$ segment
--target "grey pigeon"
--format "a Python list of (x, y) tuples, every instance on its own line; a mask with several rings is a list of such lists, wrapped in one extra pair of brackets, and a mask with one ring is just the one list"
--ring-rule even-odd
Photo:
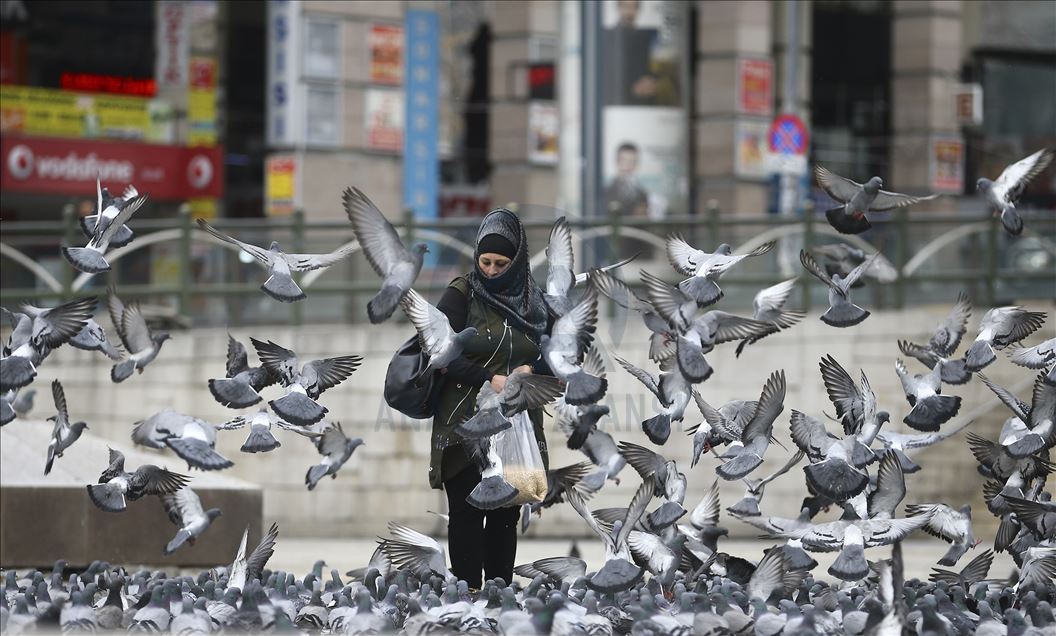
[(966, 370), (973, 372), (979, 371), (993, 362), (996, 357), (993, 349), (1003, 349), (1024, 339), (1043, 325), (1046, 316), (1044, 312), (1030, 312), (1016, 305), (990, 309), (984, 316), (979, 327), (979, 334), (968, 350), (966, 357)]
[(828, 397), (835, 407), (837, 417), (842, 424), (845, 435), (855, 434), (864, 445), (870, 446), (884, 423), (889, 420), (889, 414), (885, 411), (878, 411), (876, 397), (863, 370), (861, 374), (861, 388), (856, 384), (847, 372), (830, 354), (820, 360), (819, 366)]
[(287, 253), (282, 251), (278, 241), (272, 241), (268, 249), (245, 243), (218, 231), (201, 218), (196, 222), (204, 230), (219, 240), (235, 245), (254, 258), (269, 271), (269, 276), (261, 288), (267, 295), (281, 302), (295, 302), (303, 299), (307, 296), (292, 278), (292, 272), (305, 272), (328, 267), (350, 256), (354, 251), (352, 247), (344, 247), (326, 254), (313, 254)]
[(204, 509), (198, 495), (189, 486), (185, 486), (174, 493), (161, 495), (160, 498), (170, 521), (179, 529), (176, 534), (164, 548), (164, 555), (170, 555), (185, 543), (194, 544), (197, 538), (201, 536), (210, 526), (215, 519), (222, 515), (222, 511), (218, 508)]
[(11, 389), (0, 394), (0, 426), (6, 425), (18, 417), (24, 418), (33, 407), (33, 398), (36, 392), (35, 388), (22, 390), (16, 389)]
[(685, 474), (679, 471), (676, 461), (668, 459), (663, 456), (644, 447), (625, 441), (620, 441), (618, 447), (620, 452), (640, 476), (653, 487), (652, 493), (656, 496), (681, 505), (685, 500), (687, 481)]
[(36, 367), (50, 351), (40, 351), (32, 344), (33, 318), (20, 312), (14, 313), (3, 310), (13, 326), (0, 357), (0, 391), (6, 393), (17, 390), (30, 384), (37, 375)]
[(919, 197), (882, 190), (883, 182), (881, 178), (876, 176), (870, 178), (866, 183), (862, 184), (838, 175), (819, 165), (814, 170), (819, 185), (828, 195), (841, 204), (826, 211), (826, 218), (835, 229), (844, 234), (861, 234), (872, 227), (866, 213), (892, 210), (935, 198), (940, 195), (932, 195)]
[(669, 262), (678, 273), (690, 277), (678, 284), (678, 288), (703, 308), (722, 299), (723, 293), (716, 283), (717, 279), (732, 267), (746, 258), (758, 256), (768, 253), (775, 245), (774, 241), (768, 242), (743, 255), (733, 255), (731, 246), (724, 243), (719, 245), (715, 253), (707, 253), (691, 246), (679, 235), (669, 235), (666, 242), (666, 248)]
[(1031, 533), (1040, 540), (1051, 542), (1056, 540), (1056, 504), (1050, 501), (1034, 501), (1006, 495), (1005, 499), (1011, 511), (1016, 514), (1018, 521)]
[[(136, 201), (140, 198), (136, 188), (132, 185), (127, 186), (121, 195), (113, 196), (106, 187), (101, 186), (101, 181), (97, 177), (97, 191), (96, 214), (80, 217), (79, 222), (82, 231), (86, 237), (91, 238), (95, 235), (97, 230), (105, 231), (122, 210), (133, 204), (142, 205)], [(129, 243), (135, 237), (132, 231), (126, 224), (117, 230), (110, 241), (110, 248), (119, 248)]]
[(717, 541), (719, 537), (728, 534), (728, 530), (719, 526), (720, 504), (718, 486), (718, 482), (716, 479), (706, 490), (701, 500), (691, 512), (688, 525), (679, 524), (677, 530), (689, 538), (699, 542), (713, 552), (717, 552)]
[(976, 185), (977, 191), (981, 194), (988, 209), (994, 214), (1000, 214), (1002, 224), (1009, 234), (1017, 236), (1022, 232), (1023, 222), (1015, 206), (1029, 182), (1042, 173), (1056, 155), (1056, 149), (1044, 148), (1006, 167), (995, 181), (984, 178), (979, 178)]
[(976, 540), (972, 528), (971, 506), (967, 504), (956, 510), (945, 504), (937, 503), (908, 504), (905, 509), (907, 515), (914, 516), (928, 516), (928, 521), (921, 529), (932, 535), (949, 542), (951, 546), (944, 556), (938, 561), (939, 565), (950, 566), (955, 565), (968, 549), (972, 549), (980, 544), (982, 540)]
[(581, 491), (586, 496), (593, 494), (594, 490), (582, 483), (592, 466), (587, 461), (574, 464), (546, 471), (547, 488), (546, 493), (542, 501), (523, 504), (521, 518), (521, 533), (527, 532), (533, 514), (540, 515), (542, 510), (564, 501), (564, 493), (568, 490), (575, 488)]
[(262, 364), (269, 372), (279, 378), (286, 391), (286, 396), (268, 402), (277, 415), (292, 423), (305, 426), (313, 424), (323, 418), (328, 410), (316, 401), (321, 393), (339, 384), (350, 376), (361, 365), (362, 357), (358, 355), (347, 355), (308, 361), (301, 364), (295, 352), (270, 341), (264, 342), (251, 337), (251, 342), (255, 348)]
[(762, 335), (754, 336), (742, 340), (738, 345), (735, 354), (738, 358), (746, 346), (753, 344), (765, 337), (791, 327), (805, 316), (805, 312), (798, 310), (785, 310), (784, 307), (794, 287), (796, 279), (790, 279), (758, 291), (753, 300), (753, 320), (770, 323), (771, 329)]
[(875, 459), (873, 452), (852, 434), (842, 438), (831, 435), (822, 422), (797, 410), (792, 410), (791, 421), (791, 437), (796, 446), (806, 454), (811, 463), (804, 467), (807, 483), (812, 490), (836, 502), (844, 502), (862, 492), (868, 486), (869, 478), (863, 468)]
[[(609, 406), (596, 404), (576, 405), (568, 404), (563, 392), (554, 403), (555, 418), (568, 438), (567, 443), (568, 448), (572, 450), (579, 450), (587, 439), (597, 428), (597, 423), (601, 418), (609, 413)], [(591, 346), (587, 351), (581, 366), (587, 374), (604, 379), (606, 375), (604, 365), (597, 347)]]
[(894, 517), (896, 508), (906, 496), (907, 490), (903, 471), (896, 455), (889, 454), (880, 459), (875, 481), (875, 487), (862, 493), (862, 498), (867, 499), (867, 505), (863, 507), (867, 512), (867, 517), (875, 519), (889, 519)]
[(647, 479), (637, 490), (628, 507), (624, 519), (617, 521), (609, 532), (602, 528), (598, 521), (587, 509), (581, 495), (574, 490), (568, 492), (566, 499), (586, 522), (591, 530), (602, 540), (605, 551), (605, 562), (601, 569), (587, 579), (586, 584), (590, 589), (600, 593), (613, 594), (630, 589), (644, 576), (644, 570), (633, 563), (628, 543), (629, 534), (644, 512), (652, 496), (653, 486)]
[(922, 468), (910, 459), (906, 452), (928, 447), (944, 440), (957, 433), (971, 422), (966, 424), (948, 427), (946, 431), (917, 434), (906, 434), (889, 431), (879, 432), (875, 437), (885, 446), (876, 454), (894, 453), (900, 462), (904, 473), (909, 474), (918, 471)]
[(164, 342), (171, 337), (169, 333), (161, 331), (155, 332), (149, 328), (137, 302), (133, 302), (126, 306), (111, 288), (108, 297), (108, 307), (111, 319), (129, 357), (125, 360), (114, 365), (111, 371), (111, 380), (117, 384), (129, 378), (136, 369), (142, 374), (144, 368), (157, 357)]
[(351, 457), (356, 448), (364, 444), (362, 438), (347, 438), (339, 422), (335, 422), (315, 441), (317, 450), (323, 457), (319, 464), (311, 466), (306, 473), (305, 482), (309, 490), (313, 490), (319, 481), (328, 474), (335, 480), (339, 470)]
[(904, 417), (903, 422), (917, 430), (928, 432), (938, 431), (941, 425), (956, 415), (961, 405), (961, 398), (957, 396), (941, 395), (941, 367), (937, 364), (929, 374), (908, 374), (902, 359), (896, 359), (895, 367), (907, 400), (913, 409)]
[(1013, 363), (1026, 368), (1035, 369), (1043, 369), (1047, 367), (1045, 381), (1049, 384), (1056, 385), (1056, 338), (1041, 343), (1032, 347), (1017, 347), (1009, 352), (1009, 358)]
[(432, 371), (442, 371), (452, 362), (462, 356), (463, 348), (470, 339), (477, 335), (476, 327), (468, 327), (457, 333), (453, 331), (446, 315), (422, 297), (415, 290), (409, 289), (401, 299), (400, 305), (417, 331), (421, 349), (428, 359), (428, 364), (422, 369), (420, 377)]
[(153, 448), (161, 448), (168, 447), (192, 467), (205, 471), (226, 469), (234, 465), (232, 461), (219, 454), (215, 449), (217, 430), (215, 426), (198, 418), (177, 412), (170, 408), (166, 408), (146, 419), (136, 423), (131, 435), (132, 439), (135, 443)]
[(105, 222), (96, 222), (86, 247), (77, 247), (63, 246), (61, 252), (65, 259), (78, 271), (91, 274), (106, 272), (110, 270), (110, 265), (103, 255), (112, 247), (116, 247), (113, 243), (126, 243), (131, 240), (131, 232), (126, 225), (133, 215), (147, 200), (147, 195), (133, 197), (130, 201), (122, 200), (120, 208), (112, 218), (107, 218), (110, 207), (101, 215)]
[(523, 411), (541, 407), (553, 401), (563, 391), (562, 383), (555, 377), (516, 372), (508, 376), (502, 392), (496, 392), (489, 381), (485, 381), (476, 396), (476, 411), (467, 419), (455, 426), (456, 432), (466, 438), (480, 438), (490, 436), (512, 427), (511, 417)]
[(229, 334), (226, 363), (226, 378), (210, 379), (208, 385), (210, 392), (219, 403), (230, 408), (245, 408), (261, 401), (260, 390), (279, 381), (277, 376), (271, 373), (266, 366), (250, 367), (248, 363), (248, 356), (245, 347)]
[(188, 481), (187, 477), (153, 465), (143, 465), (133, 473), (126, 472), (124, 465), (124, 456), (121, 452), (110, 449), (109, 466), (102, 472), (98, 483), (87, 485), (89, 497), (96, 506), (107, 512), (120, 512), (126, 509), (126, 501), (134, 501), (146, 495), (161, 495), (174, 492), (185, 486)]
[(67, 404), (63, 388), (58, 379), (52, 381), (52, 390), (54, 401), (58, 414), (47, 419), (55, 424), (48, 447), (47, 459), (44, 474), (50, 474), (55, 458), (62, 457), (63, 453), (78, 440), (83, 431), (88, 428), (86, 422), (80, 421), (71, 423), (69, 419)]
[(864, 262), (844, 277), (837, 274), (832, 277), (824, 272), (809, 252), (803, 250), (799, 253), (801, 262), (809, 273), (828, 286), (828, 295), (829, 309), (821, 315), (820, 319), (830, 326), (844, 328), (859, 324), (869, 316), (870, 312), (852, 302), (850, 291), (853, 284), (858, 280), (869, 265), (870, 261)]
[(751, 419), (758, 406), (758, 402), (735, 399), (728, 402), (717, 409), (706, 402), (697, 391), (692, 394), (703, 417), (704, 421), (687, 429), (686, 432), (693, 435), (693, 450), (691, 467), (696, 465), (703, 453), (708, 452), (715, 446), (740, 442), (744, 428)]
[[(830, 277), (837, 274), (845, 277), (856, 267), (873, 257), (862, 276), (872, 278), (882, 284), (889, 284), (898, 279), (898, 273), (893, 263), (877, 251), (870, 255), (864, 250), (849, 244), (840, 242), (811, 246), (810, 251), (814, 254), (825, 258), (824, 269)], [(858, 288), (865, 285), (860, 279), (851, 288)]]
[(575, 284), (574, 259), (571, 231), (565, 217), (560, 217), (555, 222), (552, 227), (546, 251), (548, 271), (544, 296), (544, 300), (555, 316), (563, 316), (572, 308), (573, 302), (568, 296)]
[(574, 307), (555, 321), (549, 334), (541, 335), (540, 346), (544, 359), (555, 375), (566, 383), (564, 401), (571, 405), (581, 405), (595, 403), (604, 396), (608, 385), (607, 379), (588, 374), (582, 367), (583, 358), (591, 343), (597, 320), (597, 293), (589, 289)]
[(175, 584), (171, 579), (160, 585), (156, 585), (150, 593), (148, 604), (136, 611), (128, 628), (130, 633), (136, 632), (159, 633), (167, 630), (171, 621), (171, 614), (166, 597)]
[(93, 319), (89, 319), (79, 333), (69, 340), (69, 344), (76, 348), (89, 351), (99, 351), (112, 360), (119, 360), (122, 356), (121, 349), (110, 342), (103, 328)]
[(246, 591), (248, 582), (259, 581), (268, 561), (274, 553), (274, 548), (278, 535), (278, 525), (273, 523), (252, 552), (246, 555), (249, 527), (245, 529), (239, 548), (234, 560), (229, 568), (228, 589), (235, 588)]
[(650, 337), (649, 358), (658, 363), (674, 354), (674, 340), (677, 334), (659, 313), (649, 300), (638, 295), (624, 282), (613, 275), (596, 268), (588, 274), (591, 286), (623, 308), (636, 312), (641, 316), (644, 323), (651, 333)]
[(206, 634), (213, 630), (213, 625), (210, 615), (203, 609), (206, 599), (202, 598), (197, 602), (192, 602), (190, 597), (184, 596), (182, 603), (182, 612), (172, 617), (169, 629), (171, 634)]
[(693, 392), (691, 385), (679, 369), (675, 360), (669, 358), (661, 363), (661, 374), (657, 377), (614, 354), (613, 356), (620, 365), (647, 388), (659, 401), (661, 408), (658, 414), (643, 421), (642, 428), (652, 443), (663, 445), (669, 439), (672, 423), (682, 421)]
[(347, 215), (352, 224), (354, 233), (370, 265), (383, 280), (381, 290), (367, 303), (367, 311), (370, 322), (377, 325), (391, 316), (403, 296), (413, 285), (422, 267), (424, 255), (429, 251), (426, 243), (417, 243), (410, 252), (405, 248), (395, 229), (368, 197), (359, 188), (345, 188), (343, 195), (343, 203)]
[(743, 445), (733, 457), (716, 468), (716, 473), (725, 480), (729, 481), (746, 477), (762, 463), (764, 454), (772, 439), (774, 423), (782, 411), (786, 388), (785, 372), (781, 370), (772, 373), (763, 388), (756, 411), (743, 430), (741, 440)]
[(440, 542), (413, 529), (390, 521), (388, 527), (392, 537), (378, 541), (381, 549), (398, 568), (405, 568), (420, 576), (436, 575), (446, 577), (450, 574), (447, 564), (445, 550)]
[(284, 424), (291, 429), (301, 432), (306, 427), (297, 427), (283, 422), (271, 414), (267, 409), (263, 408), (256, 413), (248, 416), (244, 415), (234, 418), (216, 429), (220, 430), (230, 430), (241, 429), (248, 424), (251, 428), (246, 440), (240, 449), (244, 453), (270, 452), (282, 445), (275, 437), (271, 431), (273, 425), (279, 423), (280, 427)]
[(514, 574), (531, 579), (541, 576), (559, 583), (566, 581), (572, 583), (586, 575), (586, 562), (579, 558), (573, 557), (548, 557), (525, 564), (519, 565), (514, 568)]
[(26, 386), (32, 382), (36, 375), (36, 369), (51, 352), (77, 335), (91, 317), (97, 304), (97, 297), (86, 297), (65, 303), (53, 308), (42, 308), (29, 305), (22, 305), (19, 313), (4, 312), (12, 323), (13, 329), (0, 357), (0, 391), (4, 392)]
[(761, 514), (759, 505), (765, 492), (766, 485), (787, 472), (801, 461), (806, 456), (802, 450), (797, 450), (781, 468), (767, 476), (757, 479), (743, 478), (746, 488), (744, 497), (733, 505), (728, 507), (726, 511), (739, 516), (752, 516)]
[(994, 383), (981, 373), (977, 373), (982, 381), (993, 391), (1017, 418), (1012, 427), (1002, 432), (1000, 441), (1007, 453), (1013, 457), (1018, 458), (1030, 456), (1053, 447), (1056, 443), (1056, 386), (1044, 382), (1045, 376), (1040, 373), (1034, 385), (1031, 405), (1027, 405), (1006, 389)]
[[(618, 475), (626, 464), (626, 460), (620, 452), (612, 436), (607, 432), (596, 427), (588, 433), (579, 449), (599, 469), (584, 478), (585, 487), (591, 492), (600, 490), (606, 480), (613, 480), (618, 486), (620, 480)], [(570, 439), (575, 432), (561, 414), (557, 413), (556, 417), (557, 425)]]
[(943, 322), (936, 327), (926, 347), (907, 341), (899, 340), (899, 348), (905, 354), (915, 358), (930, 368), (940, 366), (942, 382), (949, 384), (965, 384), (971, 379), (971, 373), (965, 370), (965, 359), (951, 359), (959, 345), (967, 328), (967, 322), (971, 315), (972, 305), (967, 295), (961, 291), (956, 303)]
[[(981, 581), (985, 580), (991, 566), (994, 556), (992, 550), (986, 550), (970, 561), (964, 568), (957, 572), (934, 567), (928, 581), (935, 582), (943, 582), (950, 586), (959, 585), (968, 590)], [(929, 532), (930, 524), (921, 529)], [(939, 563), (945, 565), (953, 565), (950, 563)]]

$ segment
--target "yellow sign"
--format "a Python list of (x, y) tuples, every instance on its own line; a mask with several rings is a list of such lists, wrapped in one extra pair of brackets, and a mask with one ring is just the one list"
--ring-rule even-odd
[(288, 215), (293, 212), (295, 205), (295, 185), (296, 161), (293, 156), (285, 155), (277, 155), (268, 158), (266, 162), (265, 183), (266, 199), (266, 214), (271, 215)]
[(165, 135), (171, 127), (156, 119), (165, 117), (164, 109), (151, 108), (152, 99), (135, 97), (78, 93), (46, 88), (4, 85), (0, 87), (0, 132), (39, 136), (86, 138), (116, 138), (167, 143), (172, 139), (156, 138)]

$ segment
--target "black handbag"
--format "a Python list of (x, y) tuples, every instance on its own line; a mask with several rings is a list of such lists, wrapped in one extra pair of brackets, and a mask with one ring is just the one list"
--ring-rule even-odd
[(436, 404), (445, 381), (442, 374), (434, 370), (419, 378), (419, 373), (428, 365), (428, 358), (422, 351), (418, 337), (416, 334), (400, 346), (389, 363), (384, 383), (384, 399), (389, 406), (409, 417), (416, 419), (427, 419), (433, 417)]

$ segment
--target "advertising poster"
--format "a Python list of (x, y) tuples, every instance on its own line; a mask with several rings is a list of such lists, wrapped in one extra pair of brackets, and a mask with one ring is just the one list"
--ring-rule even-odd
[(618, 210), (624, 217), (644, 217), (660, 219), (669, 214), (686, 214), (688, 186), (685, 157), (685, 119), (683, 110), (675, 108), (629, 107), (608, 107), (604, 109), (603, 182), (607, 210)]
[(187, 144), (191, 146), (211, 146), (216, 144), (218, 139), (216, 98), (217, 62), (213, 57), (192, 57), (190, 61), (190, 79), (188, 103), (188, 137)]
[(558, 161), (559, 112), (557, 104), (540, 102), (529, 102), (529, 158), (531, 162), (542, 165), (556, 165)]
[(370, 80), (375, 83), (394, 85), (402, 84), (404, 62), (403, 58), (404, 40), (403, 29), (401, 25), (378, 24), (372, 24), (369, 33), (369, 40)]
[(931, 189), (936, 192), (961, 193), (964, 188), (964, 142), (958, 138), (933, 138), (931, 142), (929, 161)]
[(97, 95), (52, 89), (21, 86), (0, 86), (0, 133), (22, 135), (79, 138), (104, 138), (148, 140), (152, 130), (151, 99), (110, 95)]
[(661, 0), (644, 0), (637, 2), (623, 2), (616, 0), (605, 0), (602, 9), (602, 25), (601, 50), (608, 62), (603, 68), (602, 87), (604, 105), (628, 105), (669, 107), (683, 105), (681, 67), (685, 37), (685, 3)]
[(768, 116), (772, 115), (773, 105), (773, 65), (771, 61), (766, 59), (740, 59), (738, 63), (737, 85), (738, 105), (738, 112), (745, 114)]
[(765, 179), (768, 175), (767, 157), (768, 149), (767, 137), (769, 126), (768, 122), (740, 121), (736, 123), (735, 134), (735, 150), (736, 154), (735, 173), (737, 177)]
[(268, 216), (290, 215), (295, 210), (296, 178), (296, 160), (293, 155), (274, 155), (267, 158), (265, 166), (265, 209)]
[(399, 91), (374, 89), (368, 89), (366, 93), (365, 108), (365, 130), (367, 147), (374, 150), (399, 151), (403, 145), (404, 121), (404, 106), (403, 93)]

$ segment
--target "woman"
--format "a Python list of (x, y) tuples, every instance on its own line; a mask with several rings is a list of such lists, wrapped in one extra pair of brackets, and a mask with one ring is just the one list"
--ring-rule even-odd
[[(540, 356), (539, 339), (549, 328), (548, 314), (541, 292), (531, 276), (525, 231), (516, 215), (499, 207), (484, 218), (478, 231), (473, 271), (451, 282), (438, 304), (456, 332), (472, 325), (479, 332), (464, 348), (463, 356), (447, 367), (444, 388), (438, 400), (433, 420), (430, 486), (446, 491), (449, 505), (448, 540), (453, 573), (477, 590), (482, 586), (481, 570), (488, 579), (500, 577), (508, 583), (512, 580), (517, 538), (518, 507), (510, 507), (484, 511), (469, 504), (466, 498), (481, 479), (480, 469), (471, 461), (454, 427), (474, 412), (476, 393), (486, 381), (497, 391), (501, 391), (508, 376), (517, 371), (553, 375)], [(545, 466), (548, 462), (540, 408), (528, 411)]]

